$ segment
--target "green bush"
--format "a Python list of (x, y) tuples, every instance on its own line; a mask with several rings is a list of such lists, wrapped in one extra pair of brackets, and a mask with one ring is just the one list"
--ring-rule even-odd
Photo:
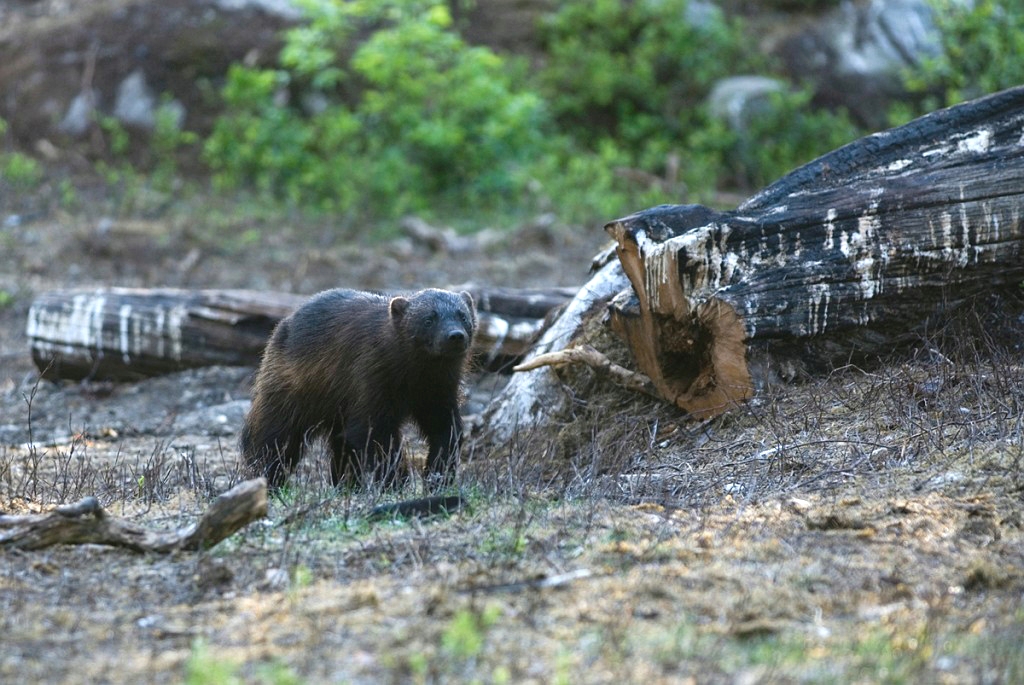
[(33, 158), (18, 152), (10, 153), (0, 153), (0, 180), (5, 182), (15, 189), (28, 190), (36, 187), (42, 182), (44, 175), (43, 167)]
[[(7, 184), (12, 188), (18, 190), (29, 190), (40, 184), (44, 177), (44, 171), (40, 163), (33, 158), (18, 152), (6, 152), (0, 151), (0, 182)], [(6, 135), (7, 123), (4, 119), (0, 118), (0, 139)]]
[[(716, 189), (727, 188), (748, 191), (760, 187), (817, 156), (856, 138), (860, 133), (845, 113), (812, 108), (810, 91), (798, 90), (769, 96), (764, 114), (751, 121), (741, 134), (708, 114), (706, 100), (713, 86), (722, 78), (742, 73), (771, 73), (772, 67), (745, 34), (743, 26), (716, 9), (691, 12), (687, 0), (576, 0), (566, 3), (543, 24), (545, 63), (537, 79), (561, 129), (573, 133), (575, 156), (568, 167), (589, 167), (602, 191), (593, 198), (604, 206), (630, 204), (626, 211), (658, 202), (699, 201)], [(644, 186), (635, 180), (645, 177), (662, 181)], [(602, 216), (621, 215), (621, 209)], [(572, 197), (571, 189), (561, 197)]]
[(765, 67), (751, 43), (743, 38), (741, 27), (718, 11), (708, 11), (699, 16), (690, 16), (687, 0), (573, 0), (565, 4), (542, 24), (545, 64), (538, 77), (544, 95), (564, 130), (579, 129), (587, 133), (578, 142), (586, 145), (588, 136), (596, 143), (608, 137), (639, 155), (639, 161), (646, 162), (644, 151), (654, 152), (651, 141), (680, 141), (700, 120), (700, 107), (715, 81), (726, 76)]
[(701, 201), (721, 185), (746, 190), (758, 186), (854, 136), (847, 118), (811, 110), (806, 94), (781, 95), (742, 140), (706, 114), (705, 99), (716, 81), (733, 73), (770, 71), (739, 25), (715, 8), (689, 12), (687, 0), (573, 0), (559, 5), (540, 26), (545, 53), (529, 73), (521, 62), (466, 43), (455, 30), (447, 5), (440, 0), (304, 0), (308, 23), (287, 32), (276, 69), (231, 68), (222, 93), (226, 108), (203, 148), (219, 188), (247, 186), (288, 205), (331, 212), (355, 219), (387, 219), (413, 212), (457, 223), (468, 218), (478, 225), (542, 210), (555, 212), (563, 220), (585, 223), (602, 221), (661, 202)]
[(957, 0), (930, 0), (941, 36), (942, 53), (922, 62), (918, 68), (908, 71), (904, 82), (914, 97), (911, 102), (896, 104), (889, 113), (893, 124), (899, 124), (930, 111), (1024, 83), (1024, 13), (1016, 0), (978, 0), (968, 3)]
[[(572, 0), (546, 18), (541, 27), (545, 58), (535, 79), (559, 126), (570, 142), (561, 146), (563, 175), (548, 175), (545, 184), (559, 189), (560, 205), (575, 219), (583, 219), (588, 209), (594, 217), (609, 219), (650, 204), (698, 200), (716, 188), (721, 167), (720, 150), (706, 146), (698, 150), (689, 147), (690, 136), (707, 126), (703, 103), (715, 81), (729, 74), (758, 68), (762, 60), (742, 37), (741, 27), (717, 10), (689, 15), (687, 0)], [(551, 158), (541, 162), (554, 166)]]
[(720, 184), (745, 189), (761, 188), (800, 166), (863, 135), (845, 110), (833, 111), (813, 107), (811, 103), (813, 92), (807, 88), (769, 93), (764, 106), (755, 117), (750, 117), (742, 134), (732, 131), (722, 122), (710, 122), (690, 136), (690, 148), (712, 161)]
[[(519, 166), (538, 153), (543, 142), (544, 108), (536, 94), (515, 89), (507, 62), (486, 48), (467, 45), (454, 30), (446, 5), (430, 0), (349, 1), (305, 2), (310, 24), (289, 31), (280, 57), (281, 69), (259, 70), (233, 66), (223, 93), (227, 109), (205, 145), (205, 156), (223, 187), (250, 184), (289, 203), (355, 215), (395, 216), (412, 211), (430, 214), (436, 206), (486, 210), (511, 202), (525, 180)], [(351, 36), (368, 34), (353, 50)]]

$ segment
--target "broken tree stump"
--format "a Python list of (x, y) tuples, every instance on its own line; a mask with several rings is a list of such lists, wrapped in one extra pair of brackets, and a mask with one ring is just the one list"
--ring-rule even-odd
[[(35, 364), (49, 378), (104, 380), (134, 380), (175, 371), (211, 365), (256, 366), (274, 325), (306, 300), (309, 296), (257, 291), (106, 288), (48, 292), (37, 297), (30, 308), (26, 330)], [(501, 367), (519, 359), (528, 349), (549, 311), (570, 300), (574, 292), (565, 289), (525, 290), (471, 288), (478, 305), (480, 326), (474, 351), (488, 366)]]
[(883, 353), (918, 333), (930, 316), (1000, 287), (1014, 287), (1024, 281), (1024, 86), (929, 114), (906, 125), (850, 143), (787, 175), (732, 211), (717, 211), (697, 205), (655, 207), (609, 223), (605, 228), (617, 241), (617, 254), (633, 288), (617, 297), (611, 308), (612, 327), (626, 340), (639, 366), (664, 398), (697, 417), (711, 416), (754, 394), (751, 353), (764, 351), (798, 358), (810, 366)]
[(101, 544), (126, 548), (138, 552), (170, 553), (177, 550), (198, 551), (212, 547), (255, 520), (267, 515), (267, 488), (265, 479), (260, 478), (243, 482), (217, 497), (198, 522), (181, 530), (165, 532), (151, 531), (131, 522), (109, 516), (94, 497), (87, 497), (74, 504), (62, 506), (46, 513), (29, 515), (0, 515), (0, 549), (36, 550), (59, 544)]
[[(884, 354), (896, 344), (917, 337), (932, 316), (1001, 287), (1015, 288), (1024, 276), (1024, 86), (933, 113), (903, 126), (858, 140), (797, 169), (729, 212), (696, 205), (655, 207), (612, 222), (605, 227), (616, 241), (617, 263), (596, 259), (599, 269), (523, 360), (529, 371), (516, 375), (486, 410), (483, 440), (500, 443), (569, 417), (573, 388), (566, 388), (551, 367), (534, 368), (531, 360), (580, 346), (588, 326), (607, 312), (612, 328), (625, 340), (637, 367), (662, 398), (698, 418), (711, 417), (752, 396), (758, 381), (782, 364), (784, 378), (801, 365), (811, 371), (855, 358)], [(565, 354), (553, 359), (572, 362), (577, 355)]]
[(520, 432), (527, 433), (533, 427), (544, 424), (553, 417), (566, 414), (572, 400), (562, 382), (550, 365), (534, 366), (532, 362), (545, 354), (565, 349), (576, 341), (584, 324), (595, 312), (603, 313), (607, 304), (614, 295), (629, 285), (618, 262), (609, 262), (600, 268), (587, 284), (582, 287), (553, 323), (544, 330), (523, 361), (524, 370), (514, 374), (508, 383), (486, 409), (479, 435), (486, 435), (486, 442), (505, 442)]

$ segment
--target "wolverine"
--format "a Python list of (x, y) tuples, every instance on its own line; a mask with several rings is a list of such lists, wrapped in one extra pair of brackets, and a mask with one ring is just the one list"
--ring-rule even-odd
[(296, 467), (307, 445), (316, 437), (325, 437), (330, 451), (330, 475), (334, 486), (376, 484), (391, 488), (407, 475), (401, 460), (402, 427), (411, 418), (429, 442), (425, 476), (432, 487), (449, 484), (454, 477), (463, 430), (459, 407), (461, 382), (478, 322), (471, 294), (430, 288), (411, 295), (388, 298), (378, 294), (335, 288), (314, 296), (276, 326), (265, 350), (254, 384), (252, 405), (240, 437), (244, 465), (254, 474), (264, 476), (271, 487), (280, 487)]

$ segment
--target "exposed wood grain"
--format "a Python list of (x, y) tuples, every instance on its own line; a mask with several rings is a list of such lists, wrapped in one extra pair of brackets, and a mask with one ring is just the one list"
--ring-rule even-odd
[(808, 363), (826, 365), (840, 358), (881, 353), (914, 334), (929, 317), (997, 288), (1018, 285), (1024, 278), (1024, 88), (1016, 88), (923, 117), (902, 127), (867, 137), (830, 153), (783, 178), (732, 211), (716, 211), (697, 205), (655, 207), (610, 223), (605, 227), (618, 243), (617, 253), (636, 297), (617, 298), (612, 323), (630, 345), (638, 364), (668, 400), (699, 416), (714, 414), (754, 393), (747, 355), (754, 348), (800, 354)]

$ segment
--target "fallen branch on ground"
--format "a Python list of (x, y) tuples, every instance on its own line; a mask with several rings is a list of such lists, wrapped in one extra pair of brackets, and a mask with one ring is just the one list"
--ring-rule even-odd
[(577, 569), (568, 572), (522, 581), (494, 585), (474, 586), (462, 591), (471, 593), (486, 592), (518, 592), (550, 588), (557, 588), (578, 580), (593, 577), (593, 572), (588, 569)]
[(195, 551), (212, 547), (255, 520), (267, 514), (267, 488), (265, 479), (260, 478), (243, 482), (217, 497), (198, 522), (181, 530), (168, 532), (151, 531), (131, 522), (109, 516), (95, 497), (87, 497), (74, 504), (62, 506), (44, 514), (21, 515), (0, 515), (0, 549), (36, 550), (59, 544), (102, 544), (126, 548), (139, 552), (169, 553), (178, 550)]

